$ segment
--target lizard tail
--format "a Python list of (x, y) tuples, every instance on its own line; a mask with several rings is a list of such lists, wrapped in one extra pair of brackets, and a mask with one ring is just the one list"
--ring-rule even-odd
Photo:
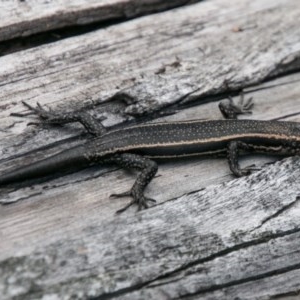
[(48, 158), (35, 162), (29, 165), (20, 167), (12, 170), (0, 176), (0, 185), (10, 184), (12, 183), (21, 182), (30, 179), (42, 177), (54, 173), (58, 171), (65, 170), (72, 167), (87, 165), (89, 161), (83, 156), (84, 150), (84, 146), (79, 146), (72, 149), (66, 150)]

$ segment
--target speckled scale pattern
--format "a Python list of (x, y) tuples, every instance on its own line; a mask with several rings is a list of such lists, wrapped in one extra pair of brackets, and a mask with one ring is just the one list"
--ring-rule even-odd
[[(300, 124), (293, 122), (277, 122), (250, 120), (211, 120), (209, 121), (192, 121), (171, 123), (157, 123), (128, 127), (123, 129), (110, 132), (92, 141), (87, 147), (90, 157), (118, 152), (133, 151), (137, 149), (147, 149), (152, 147), (155, 151), (159, 151), (159, 148), (166, 148), (168, 143), (170, 148), (177, 147), (180, 151), (182, 146), (186, 148), (190, 145), (195, 147), (189, 151), (197, 151), (196, 145), (205, 145), (213, 150), (221, 147), (227, 147), (227, 143), (232, 140), (237, 140), (260, 146), (262, 153), (265, 146), (277, 146), (276, 140), (281, 147), (282, 145), (285, 149), (294, 148), (298, 154), (300, 147)], [(203, 151), (207, 148), (205, 148), (199, 150)]]
[[(118, 130), (107, 132), (105, 127), (89, 114), (83, 112), (79, 113), (56, 113), (50, 110), (45, 110), (38, 104), (36, 108), (24, 102), (26, 106), (40, 117), (45, 122), (63, 124), (71, 122), (80, 122), (94, 138), (85, 144), (64, 151), (53, 156), (26, 166), (11, 171), (0, 176), (0, 184), (6, 184), (46, 175), (54, 171), (66, 168), (75, 165), (83, 165), (97, 163), (113, 162), (123, 167), (137, 169), (139, 173), (133, 186), (129, 191), (114, 196), (132, 196), (132, 200), (121, 212), (134, 203), (138, 204), (139, 209), (148, 207), (148, 202), (153, 200), (144, 196), (144, 189), (155, 175), (158, 169), (156, 162), (148, 158), (165, 158), (177, 156), (204, 155), (227, 155), (231, 171), (237, 176), (242, 176), (248, 174), (248, 170), (239, 168), (238, 158), (241, 151), (267, 152), (288, 155), (300, 154), (300, 123), (289, 122), (244, 120), (231, 119), (227, 120), (215, 120), (205, 121), (201, 120), (177, 122), (154, 123), (128, 127)], [(238, 114), (248, 112), (252, 106), (251, 100), (236, 106), (231, 99), (229, 102), (221, 104), (223, 114), (228, 118), (236, 118)]]
[(134, 184), (130, 190), (123, 193), (117, 194), (112, 195), (116, 197), (130, 196), (134, 199), (130, 203), (117, 212), (121, 212), (125, 210), (130, 206), (137, 203), (139, 209), (146, 208), (148, 207), (148, 202), (155, 202), (155, 200), (148, 198), (144, 196), (143, 192), (145, 188), (149, 183), (155, 175), (158, 169), (157, 163), (149, 159), (142, 156), (129, 153), (123, 153), (121, 154), (116, 154), (109, 157), (106, 162), (110, 163), (114, 163), (122, 167), (127, 168), (135, 169), (140, 171)]

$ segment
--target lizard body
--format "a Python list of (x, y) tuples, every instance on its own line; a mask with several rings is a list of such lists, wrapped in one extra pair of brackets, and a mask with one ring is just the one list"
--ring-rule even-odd
[(67, 168), (73, 165), (88, 165), (98, 163), (114, 163), (123, 167), (136, 169), (140, 171), (136, 181), (130, 191), (113, 196), (131, 196), (133, 199), (122, 211), (134, 203), (138, 204), (139, 208), (148, 207), (147, 201), (155, 201), (144, 196), (144, 190), (159, 169), (153, 158), (170, 158), (183, 156), (208, 155), (227, 156), (231, 171), (237, 176), (249, 175), (249, 169), (240, 169), (238, 162), (238, 156), (240, 152), (273, 153), (283, 155), (300, 155), (300, 124), (295, 122), (264, 121), (252, 120), (237, 120), (237, 114), (247, 113), (252, 106), (250, 102), (241, 106), (237, 106), (231, 101), (220, 105), (221, 112), (228, 120), (201, 120), (144, 124), (126, 127), (118, 130), (106, 131), (103, 125), (87, 114), (58, 114), (46, 111), (39, 106), (35, 109), (26, 103), (23, 103), (48, 123), (58, 123), (81, 122), (94, 137), (84, 144), (64, 151), (53, 156), (26, 166), (18, 168), (0, 176), (0, 185), (12, 183), (46, 175), (61, 169)]

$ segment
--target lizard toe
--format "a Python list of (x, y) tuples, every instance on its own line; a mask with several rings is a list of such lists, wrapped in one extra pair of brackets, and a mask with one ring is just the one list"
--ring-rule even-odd
[(245, 175), (249, 175), (253, 173), (253, 172), (260, 171), (261, 169), (261, 168), (254, 165), (249, 165), (251, 166), (248, 166), (241, 170), (244, 176)]
[(151, 198), (148, 198), (143, 195), (137, 195), (131, 190), (125, 192), (116, 194), (111, 194), (110, 197), (118, 198), (123, 197), (127, 197), (129, 196), (133, 198), (127, 205), (117, 211), (116, 213), (119, 214), (123, 212), (129, 208), (131, 206), (135, 204), (138, 206), (138, 211), (149, 208), (149, 203), (152, 202), (152, 203), (156, 202), (156, 200)]
[(128, 191), (121, 193), (114, 193), (109, 196), (111, 198), (118, 198), (132, 196), (132, 193), (130, 189), (129, 191)]
[(132, 200), (126, 205), (120, 209), (116, 211), (116, 214), (120, 214), (124, 212), (125, 211), (134, 204), (137, 202), (133, 199), (134, 200)]
[(138, 203), (138, 208), (139, 212), (140, 210), (149, 208), (149, 202), (155, 203), (157, 201), (151, 198), (148, 198), (144, 196), (143, 196), (139, 198)]

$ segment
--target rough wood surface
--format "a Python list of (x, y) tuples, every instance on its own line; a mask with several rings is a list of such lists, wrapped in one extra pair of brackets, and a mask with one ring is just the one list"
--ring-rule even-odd
[[(5, 299), (176, 299), (180, 298), (195, 299), (284, 299), (299, 294), (300, 263), (299, 258), (299, 158), (289, 158), (248, 177), (236, 180), (232, 176), (224, 159), (174, 161), (160, 165), (159, 173), (146, 192), (159, 201), (156, 207), (137, 213), (133, 209), (120, 216), (115, 216), (114, 212), (125, 204), (125, 199), (110, 200), (109, 193), (127, 190), (136, 175), (111, 167), (96, 167), (73, 174), (24, 187), (0, 188), (1, 202), (17, 202), (10, 205), (0, 206), (0, 294)], [(79, 126), (66, 126), (62, 128), (25, 127), (28, 120), (9, 116), (10, 112), (26, 112), (20, 102), (25, 100), (33, 104), (37, 101), (64, 109), (85, 106), (85, 97), (96, 101), (96, 115), (106, 113), (108, 126), (126, 119), (126, 112), (139, 113), (158, 109), (170, 104), (188, 105), (176, 114), (163, 118), (170, 120), (205, 118), (221, 118), (215, 101), (189, 108), (192, 101), (212, 100), (206, 97), (242, 88), (266, 79), (273, 75), (298, 70), (300, 37), (297, 22), (300, 11), (296, 1), (227, 1), (215, 0), (158, 15), (145, 17), (93, 33), (0, 58), (1, 105), (0, 120), (1, 155), (0, 172), (39, 159), (82, 141), (86, 137), (72, 138), (78, 134)], [(300, 74), (296, 73), (247, 89), (246, 96), (254, 96), (255, 106), (253, 114), (247, 118), (289, 120), (300, 121)], [(275, 159), (267, 157), (250, 157), (242, 160), (243, 166), (255, 163), (260, 166)], [(118, 106), (114, 110), (102, 101), (109, 99)], [(50, 144), (45, 150), (34, 150)]]
[[(53, 237), (35, 245), (22, 243), (9, 258), (1, 260), (0, 267), (1, 274), (0, 289), (4, 300), (13, 296), (17, 299), (88, 299), (108, 299), (112, 298), (129, 299), (176, 299), (181, 298), (200, 299), (232, 299), (238, 295), (240, 299), (269, 299), (280, 294), (299, 293), (300, 266), (299, 229), (299, 190), (300, 162), (299, 158), (290, 158), (267, 168), (255, 175), (232, 181), (226, 184), (209, 187), (202, 191), (192, 193), (151, 209), (131, 216), (125, 215), (112, 218), (104, 222), (99, 219), (88, 226), (80, 226), (83, 222), (69, 236), (53, 241)], [(30, 222), (35, 207), (30, 211), (22, 210)], [(93, 207), (100, 215), (104, 212)], [(60, 224), (66, 229), (66, 225)]]
[[(113, 168), (95, 168), (37, 185), (31, 188), (18, 189), (1, 195), (2, 200), (8, 197), (13, 201), (28, 197), (14, 205), (0, 206), (0, 233), (1, 237), (0, 268), (0, 292), (8, 299), (39, 299), (50, 296), (56, 299), (85, 299), (96, 295), (100, 299), (118, 298), (123, 299), (166, 299), (191, 296), (193, 300), (200, 296), (204, 299), (231, 299), (238, 294), (241, 299), (269, 299), (275, 295), (297, 293), (299, 278), (299, 200), (299, 158), (293, 158), (267, 167), (263, 171), (246, 178), (233, 180), (225, 160), (194, 160), (172, 162), (161, 165), (158, 175), (146, 192), (157, 199), (159, 204), (148, 210), (136, 214), (134, 209), (116, 217), (113, 212), (124, 204), (124, 200), (112, 200), (108, 198), (110, 192), (126, 190), (132, 183), (134, 176)], [(275, 116), (282, 119), (300, 121), (299, 85), (300, 73), (261, 86), (247, 95), (255, 97), (256, 106), (252, 117), (267, 119)], [(195, 108), (189, 108), (167, 119), (203, 117), (217, 112), (216, 103), (208, 103)], [(250, 157), (242, 163), (248, 165), (254, 162), (259, 166), (270, 159), (266, 157)], [(211, 184), (218, 182), (223, 184), (215, 186)], [(196, 192), (207, 186), (203, 191)]]
[(1, 119), (9, 113), (21, 110), (20, 101), (25, 100), (33, 103), (37, 101), (56, 104), (62, 103), (66, 106), (72, 99), (74, 104), (79, 105), (83, 99), (102, 101), (113, 97), (125, 102), (127, 113), (138, 114), (155, 110), (175, 103), (192, 101), (201, 98), (243, 88), (260, 82), (274, 76), (299, 69), (300, 41), (300, 33), (297, 21), (300, 17), (300, 7), (297, 0), (241, 1), (235, 0), (228, 3), (223, 0), (214, 0), (192, 5), (155, 15), (144, 17), (94, 32), (55, 43), (16, 53), (0, 58), (1, 69), (0, 74), (1, 89), (0, 94), (1, 104), (8, 109), (1, 115)]
[(0, 7), (1, 16), (0, 23), (0, 41), (6, 40), (14, 38), (28, 36), (40, 32), (47, 31), (68, 26), (82, 25), (102, 21), (108, 21), (122, 19), (126, 19), (183, 5), (197, 2), (197, 0), (177, 0), (173, 1), (151, 0), (92, 0), (87, 1), (79, 0), (50, 0), (44, 1), (36, 0), (14, 1), (0, 0)]

